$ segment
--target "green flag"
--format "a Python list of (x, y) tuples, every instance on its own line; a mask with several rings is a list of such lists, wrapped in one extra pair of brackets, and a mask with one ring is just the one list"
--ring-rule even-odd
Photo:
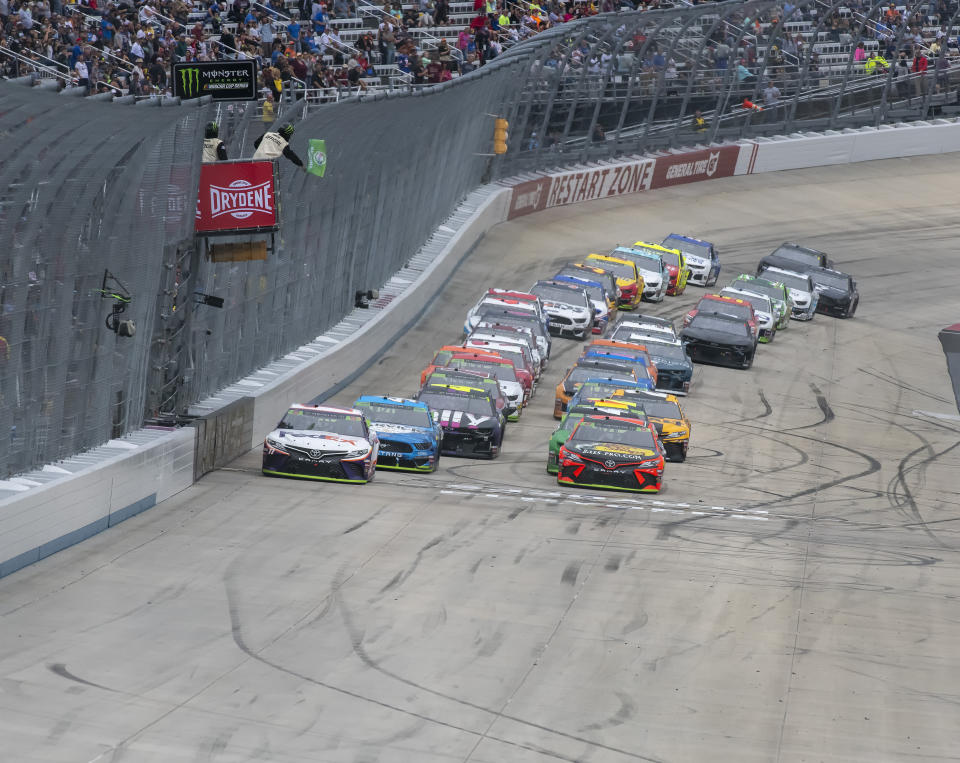
[(324, 176), (325, 171), (327, 164), (327, 156), (325, 144), (325, 140), (315, 139), (310, 139), (309, 144), (308, 162), (307, 171), (320, 177)]

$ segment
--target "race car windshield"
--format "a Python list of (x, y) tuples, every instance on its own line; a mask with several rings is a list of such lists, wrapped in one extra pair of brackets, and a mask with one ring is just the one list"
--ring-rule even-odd
[(597, 261), (603, 268), (612, 272), (619, 278), (626, 280), (635, 280), (636, 276), (635, 267), (631, 264), (622, 263), (605, 260), (599, 260)]
[(396, 424), (417, 427), (432, 427), (432, 422), (428, 411), (420, 407), (361, 402), (356, 403), (356, 407), (366, 411), (369, 419), (378, 423)]
[(770, 274), (776, 276), (775, 280), (785, 284), (787, 287), (802, 291), (811, 291), (811, 287), (809, 281), (809, 277), (787, 273)]
[(702, 314), (697, 314), (691, 322), (690, 327), (702, 330), (717, 331), (735, 334), (746, 334), (750, 331), (748, 325), (738, 320), (732, 320), (726, 319), (715, 314), (706, 313)]
[(849, 281), (850, 276), (826, 272), (818, 272), (811, 275), (811, 279), (818, 283), (844, 291), (848, 290), (850, 286)]
[(704, 302), (698, 306), (698, 313), (728, 315), (743, 320), (749, 320), (751, 316), (751, 308), (745, 305), (739, 305), (717, 300), (704, 300)]
[(659, 273), (661, 269), (661, 255), (640, 245), (630, 249), (624, 247), (620, 247), (615, 250), (615, 253), (624, 253), (629, 259), (639, 260), (637, 267), (644, 268), (653, 272)]
[(742, 288), (757, 292), (767, 296), (774, 300), (778, 300), (782, 302), (784, 298), (783, 292), (779, 287), (756, 280), (745, 280), (737, 282), (742, 284)]
[(771, 310), (771, 306), (768, 299), (758, 296), (750, 295), (743, 293), (727, 293), (722, 296), (730, 296), (731, 298), (740, 299), (749, 303), (755, 310), (769, 313)]
[(682, 239), (672, 234), (663, 241), (663, 246), (678, 249), (686, 254), (701, 257), (706, 259), (710, 259), (710, 249), (708, 245)]
[(661, 418), (680, 419), (682, 418), (679, 406), (674, 402), (664, 400), (643, 398), (641, 402), (644, 410), (648, 416)]
[(674, 359), (687, 359), (686, 354), (682, 346), (673, 344), (660, 343), (648, 341), (647, 346), (648, 353), (655, 362), (657, 358)]
[(649, 429), (633, 425), (620, 425), (610, 422), (596, 422), (584, 419), (573, 433), (569, 441), (573, 443), (607, 442), (644, 448), (656, 451), (656, 446), (652, 435)]
[(585, 277), (589, 280), (595, 280), (601, 283), (605, 283), (608, 289), (612, 291), (616, 288), (615, 280), (613, 275), (605, 270), (599, 270), (592, 265), (572, 265), (561, 271), (560, 274), (569, 275), (580, 278)]
[(366, 437), (366, 432), (363, 425), (363, 417), (358, 414), (342, 414), (326, 411), (293, 408), (288, 410), (279, 424), (277, 429), (289, 429), (301, 431), (322, 431), (356, 437)]
[(464, 395), (450, 394), (431, 392), (423, 392), (418, 397), (418, 401), (426, 403), (433, 411), (449, 410), (462, 411), (476, 415), (491, 416), (495, 415), (489, 398), (471, 397)]
[(529, 329), (533, 334), (542, 336), (544, 333), (541, 322), (531, 313), (527, 316), (519, 315), (515, 313), (506, 313), (495, 311), (482, 311), (478, 316), (481, 323), (494, 323), (521, 328)]
[(607, 370), (594, 367), (575, 367), (570, 372), (565, 383), (565, 388), (572, 388), (572, 385), (598, 376), (623, 381), (635, 382), (634, 377), (626, 373), (618, 373)]
[(665, 263), (671, 266), (679, 268), (680, 264), (679, 257), (677, 253), (673, 252), (665, 252), (660, 255)]
[(534, 292), (544, 300), (568, 304), (574, 306), (586, 306), (582, 296), (577, 290), (545, 286), (534, 286)]
[(806, 251), (790, 246), (780, 246), (770, 256), (777, 256), (799, 262), (809, 263), (821, 265), (821, 256), (811, 251)]
[(624, 388), (615, 384), (603, 384), (595, 382), (589, 382), (583, 384), (578, 391), (582, 399), (599, 398), (604, 398), (609, 396), (619, 390)]
[(485, 363), (477, 361), (459, 361), (455, 359), (450, 362), (450, 367), (489, 373), (500, 381), (517, 382), (517, 378), (513, 367), (502, 363)]

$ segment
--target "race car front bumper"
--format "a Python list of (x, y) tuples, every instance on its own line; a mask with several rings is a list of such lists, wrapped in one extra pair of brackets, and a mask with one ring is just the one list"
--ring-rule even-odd
[[(411, 443), (406, 441), (385, 439), (381, 438), (376, 467), (380, 469), (385, 469), (420, 472), (431, 471), (435, 468), (439, 454), (439, 449), (427, 442), (421, 443)], [(416, 447), (422, 445), (426, 447)]]
[(456, 430), (444, 429), (440, 450), (443, 455), (493, 458), (497, 456), (499, 452), (495, 433), (491, 434), (482, 433), (478, 430)]
[(614, 469), (608, 469), (601, 465), (590, 462), (579, 464), (560, 465), (557, 475), (558, 484), (636, 492), (659, 492), (661, 488), (662, 476), (655, 468), (638, 468), (628, 465)]
[(313, 459), (306, 453), (295, 452), (292, 448), (288, 454), (277, 452), (267, 453), (265, 448), (262, 463), (262, 473), (271, 476), (280, 476), (336, 482), (363, 483), (368, 481), (366, 476), (370, 458), (360, 461), (345, 461), (339, 454), (331, 457), (323, 456), (318, 460)]

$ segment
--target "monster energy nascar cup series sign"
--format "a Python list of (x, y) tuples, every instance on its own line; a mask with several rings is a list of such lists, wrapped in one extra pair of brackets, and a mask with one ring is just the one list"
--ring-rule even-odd
[(174, 63), (172, 69), (173, 95), (185, 99), (192, 99), (208, 95), (217, 100), (256, 100), (258, 92), (257, 85), (257, 65), (255, 60), (242, 60), (238, 61), (188, 62)]

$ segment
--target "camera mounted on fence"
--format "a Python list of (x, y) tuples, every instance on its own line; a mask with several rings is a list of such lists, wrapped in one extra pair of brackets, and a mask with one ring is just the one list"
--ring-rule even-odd
[(368, 309), (370, 305), (370, 300), (375, 300), (379, 298), (379, 291), (375, 289), (374, 289), (364, 291), (358, 289), (355, 293), (355, 297), (354, 306), (357, 308)]
[(121, 320), (120, 316), (124, 313), (132, 299), (128, 290), (109, 270), (105, 269), (101, 288), (97, 290), (100, 295), (101, 299), (110, 299), (114, 301), (110, 313), (106, 316), (105, 326), (119, 336), (129, 338), (135, 335), (135, 324), (133, 320)]

